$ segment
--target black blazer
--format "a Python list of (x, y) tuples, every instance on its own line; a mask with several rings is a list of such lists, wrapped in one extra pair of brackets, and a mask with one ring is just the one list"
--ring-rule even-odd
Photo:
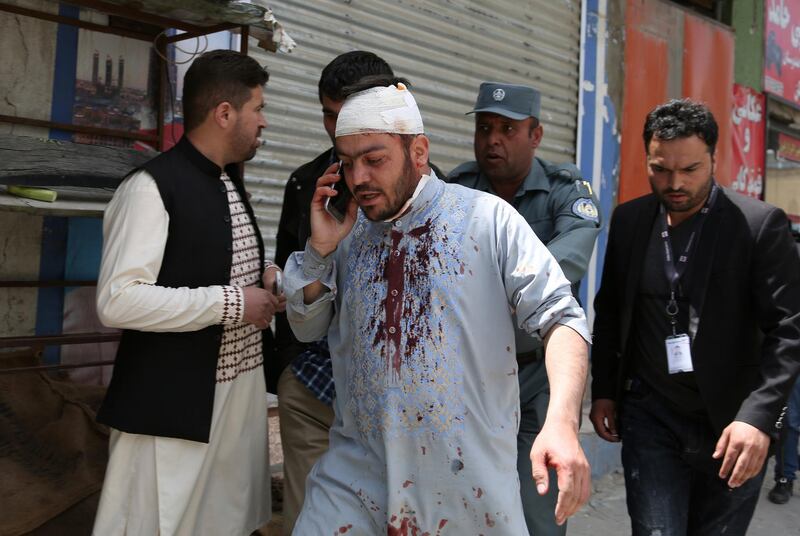
[[(789, 231), (786, 216), (782, 210), (723, 188), (708, 215), (694, 253), (690, 319), (697, 322), (692, 344), (692, 352), (697, 383), (714, 429), (719, 434), (733, 419), (746, 422), (775, 437), (777, 421), (800, 368), (800, 259)], [(619, 205), (613, 214), (601, 285), (596, 297), (592, 357), (592, 399), (619, 399), (632, 357), (628, 347), (634, 305), (649, 237), (658, 209), (657, 197), (651, 194)]]

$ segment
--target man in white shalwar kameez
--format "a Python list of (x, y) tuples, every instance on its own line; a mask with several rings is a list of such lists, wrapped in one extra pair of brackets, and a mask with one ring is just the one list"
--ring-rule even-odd
[(295, 252), (286, 265), (287, 309), (291, 326), (300, 340), (314, 340), (328, 333), (337, 393), (330, 447), (309, 474), (303, 508), (295, 528), (295, 535), (345, 534), (351, 536), (422, 534), (437, 535), (526, 535), (516, 467), (516, 435), (519, 422), (519, 402), (513, 319), (518, 318), (520, 327), (545, 341), (547, 369), (553, 391), (546, 422), (531, 452), (534, 477), (541, 493), (547, 492), (547, 466), (556, 468), (560, 492), (555, 517), (560, 524), (589, 498), (589, 468), (577, 437), (580, 406), (587, 369), (588, 333), (584, 313), (572, 297), (569, 284), (558, 265), (514, 208), (495, 196), (442, 182), (428, 167), (428, 143), (414, 98), (398, 80), (370, 81), (347, 98), (336, 123), (336, 150), (342, 161), (345, 180), (354, 198), (342, 223), (325, 212), (325, 199), (337, 195), (331, 185), (338, 181), (336, 163), (319, 179), (311, 208), (312, 233), (304, 252)]
[(269, 74), (253, 59), (233, 51), (212, 51), (197, 58), (186, 74), (184, 89), (185, 136), (173, 148), (144, 165), (121, 184), (105, 213), (103, 255), (97, 293), (98, 314), (106, 325), (124, 329), (109, 390), (97, 419), (111, 427), (110, 456), (94, 529), (96, 536), (123, 535), (248, 535), (268, 521), (271, 513), (262, 332), (285, 301), (271, 292), (277, 269), (264, 269), (263, 244), (243, 186), (240, 163), (253, 157), (259, 144), (260, 130), (265, 127), (263, 89)]

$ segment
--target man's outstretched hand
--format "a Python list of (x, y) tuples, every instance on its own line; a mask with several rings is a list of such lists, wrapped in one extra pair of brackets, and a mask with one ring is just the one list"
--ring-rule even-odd
[(583, 505), (589, 500), (591, 481), (590, 467), (578, 440), (577, 431), (570, 426), (548, 425), (546, 421), (544, 426), (534, 443), (530, 455), (532, 466), (532, 475), (536, 483), (538, 494), (545, 495), (549, 487), (548, 467), (556, 470), (559, 491), (555, 514), (556, 524), (561, 525)]
[(768, 435), (752, 425), (739, 421), (734, 421), (723, 430), (712, 457), (716, 459), (724, 459), (719, 473), (720, 478), (725, 479), (729, 477), (728, 484), (729, 488), (737, 488), (751, 478), (759, 474), (765, 462), (770, 442)]

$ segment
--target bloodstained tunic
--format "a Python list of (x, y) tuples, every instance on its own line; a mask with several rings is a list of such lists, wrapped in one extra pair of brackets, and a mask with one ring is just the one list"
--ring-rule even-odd
[[(520, 499), (516, 462), (516, 436), (519, 423), (519, 400), (512, 314), (515, 310), (522, 326), (534, 336), (543, 336), (556, 322), (572, 327), (588, 341), (585, 317), (557, 263), (514, 208), (495, 196), (454, 185), (446, 185), (433, 175), (405, 215), (392, 222), (371, 222), (360, 213), (352, 231), (329, 258), (321, 259), (310, 249), (292, 254), (286, 268), (289, 321), (299, 340), (315, 340), (328, 333), (337, 395), (329, 449), (310, 472), (304, 505), (294, 532), (299, 535), (450, 534), (527, 535)], [(312, 304), (303, 304), (303, 287), (318, 279), (330, 290)]]

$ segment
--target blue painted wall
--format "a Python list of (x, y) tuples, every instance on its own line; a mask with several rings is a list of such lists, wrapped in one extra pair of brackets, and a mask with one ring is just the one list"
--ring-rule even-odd
[(620, 153), (620, 138), (617, 111), (608, 89), (607, 56), (610, 46), (616, 47), (621, 46), (609, 40), (608, 0), (585, 0), (584, 5), (582, 36), (580, 97), (580, 110), (578, 140), (578, 164), (584, 175), (591, 178), (591, 183), (599, 201), (603, 224), (589, 271), (581, 288), (581, 299), (590, 316), (590, 323), (593, 319), (592, 302), (600, 283), (608, 236), (608, 226), (615, 201), (618, 184)]
[[(102, 244), (102, 220), (97, 218), (44, 217), (43, 226), (39, 280), (54, 280), (73, 279), (92, 280), (97, 278)], [(72, 123), (79, 30), (74, 26), (59, 24), (57, 32), (51, 114), (51, 119), (57, 122)], [(71, 289), (55, 288), (40, 288), (37, 300), (36, 335), (58, 334), (62, 332), (65, 293)], [(48, 347), (43, 358), (46, 363), (54, 364), (60, 362), (60, 347)], [(59, 10), (61, 16), (79, 18), (79, 8), (61, 4)], [(50, 137), (54, 139), (71, 140), (71, 133), (51, 128)]]

